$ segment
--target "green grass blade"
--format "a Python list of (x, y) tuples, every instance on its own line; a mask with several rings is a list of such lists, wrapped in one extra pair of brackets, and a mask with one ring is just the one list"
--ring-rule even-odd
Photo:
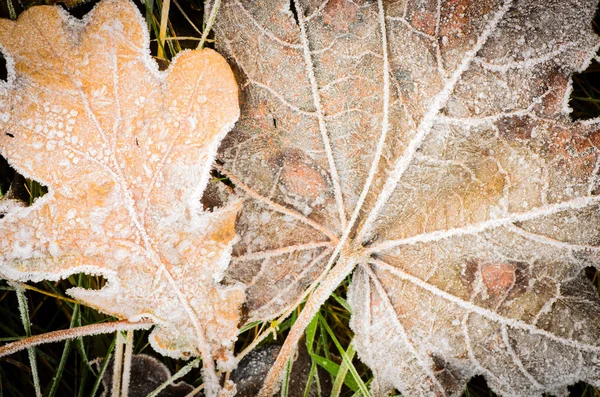
[[(309, 395), (312, 384), (317, 373), (317, 366), (314, 360), (313, 361), (311, 356), (311, 366), (308, 377), (307, 382), (303, 396), (304, 397), (308, 397)], [(317, 387), (319, 384), (317, 379), (317, 381)]]
[[(330, 396), (333, 397), (339, 397), (341, 392), (342, 386), (347, 376), (349, 369), (348, 365), (347, 365), (346, 361), (343, 361), (335, 378), (332, 386), (332, 390)], [(356, 352), (354, 348), (353, 341), (351, 341), (346, 352), (347, 356), (351, 362)]]
[(333, 294), (331, 295), (347, 312), (351, 314), (352, 312), (352, 311), (350, 306), (345, 299), (339, 296), (335, 293), (331, 293)]
[(314, 352), (313, 347), (315, 337), (318, 323), (318, 318), (315, 316), (312, 320), (307, 327), (305, 331), (306, 337), (306, 343), (309, 354)]
[(80, 381), (80, 385), (77, 397), (84, 397), (84, 393), (86, 382), (87, 376), (89, 372), (89, 368), (87, 365), (82, 367), (82, 372)]
[(284, 377), (282, 382), (281, 391), (281, 397), (288, 397), (289, 393), (290, 379), (291, 374), (293, 365), (293, 359), (291, 359), (287, 361)]
[[(351, 396), (354, 397), (361, 397), (365, 396), (360, 392), (362, 391), (358, 390)], [(371, 382), (372, 379), (371, 379), (364, 384), (367, 386), (369, 386)], [(392, 397), (402, 397), (402, 395), (396, 395), (394, 396), (389, 396)]]
[(144, 3), (146, 12), (146, 16), (147, 26), (149, 32), (152, 32), (152, 24), (154, 8), (154, 0), (145, 0)]
[(342, 358), (347, 365), (349, 371), (354, 379), (358, 385), (360, 390), (363, 394), (364, 397), (369, 397), (370, 395), (366, 386), (358, 374), (357, 370), (352, 363), (352, 360), (348, 356), (335, 336), (333, 332), (320, 313), (318, 315), (320, 324), (323, 326), (336, 346)]
[(115, 332), (115, 336), (112, 341), (104, 358), (99, 372), (89, 397), (95, 397), (96, 394), (103, 376), (110, 361), (111, 356), (116, 344), (117, 337)]
[(262, 323), (262, 321), (255, 321), (253, 322), (248, 324), (243, 327), (239, 330), (238, 335), (243, 333), (249, 330)]
[[(61, 357), (58, 368), (53, 378), (53, 382), (50, 390), (47, 397), (54, 397), (58, 388), (66, 363), (70, 350), (72, 340), (66, 340)], [(70, 324), (70, 328), (72, 328), (76, 325), (76, 321), (80, 309), (79, 305), (75, 305), (72, 316)]]
[[(334, 377), (336, 377), (339, 372), (339, 365), (331, 360), (321, 356), (314, 354), (310, 354), (314, 362), (321, 367)], [(359, 386), (352, 376), (344, 378), (344, 384), (348, 387), (353, 391), (359, 391)]]

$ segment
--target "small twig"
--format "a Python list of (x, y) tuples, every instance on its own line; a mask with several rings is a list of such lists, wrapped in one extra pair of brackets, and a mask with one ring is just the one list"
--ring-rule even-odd
[(43, 344), (57, 342), (84, 336), (112, 333), (116, 331), (122, 331), (144, 329), (148, 329), (155, 324), (149, 321), (131, 322), (126, 320), (116, 321), (116, 322), (93, 324), (85, 326), (50, 332), (22, 339), (16, 342), (10, 343), (0, 347), (0, 357), (6, 356), (31, 347)]

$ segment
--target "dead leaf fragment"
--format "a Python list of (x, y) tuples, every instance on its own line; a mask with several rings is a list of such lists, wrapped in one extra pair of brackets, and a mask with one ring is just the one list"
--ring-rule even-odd
[(104, 0), (81, 22), (55, 6), (34, 7), (24, 12), (17, 21), (0, 20), (0, 44), (8, 62), (9, 81), (0, 83), (0, 150), (17, 171), (48, 186), (49, 193), (30, 207), (12, 211), (0, 221), (0, 275), (17, 281), (57, 280), (79, 272), (103, 275), (109, 283), (101, 290), (70, 289), (70, 295), (101, 311), (125, 319), (151, 318), (157, 325), (149, 340), (158, 352), (176, 357), (202, 354), (206, 371), (213, 373), (213, 359), (227, 366), (237, 331), (239, 308), (244, 299), (244, 288), (238, 284), (226, 286), (220, 282), (229, 260), (239, 203), (233, 202), (210, 213), (203, 210), (200, 199), (210, 177), (209, 172), (219, 143), (238, 118), (237, 87), (227, 62), (213, 50), (187, 51), (178, 56), (168, 70), (160, 73), (149, 53), (149, 37), (143, 20), (134, 4), (125, 0)]
[[(303, 310), (312, 313), (357, 264), (349, 294), (359, 357), (373, 369), (379, 392), (395, 387), (405, 395), (459, 395), (470, 378), (482, 374), (494, 390), (509, 397), (565, 393), (566, 386), (581, 380), (600, 386), (600, 299), (583, 273), (586, 266), (599, 267), (600, 222), (598, 120), (572, 123), (567, 106), (571, 75), (587, 67), (600, 43), (590, 24), (598, 1), (389, 1), (223, 0), (217, 25), (217, 46), (236, 65), (241, 85), (242, 118), (221, 148), (222, 172), (233, 180), (238, 194), (247, 197), (237, 228), (240, 236), (227, 277), (247, 283), (250, 320), (272, 318), (292, 307), (319, 276), (323, 280)], [(288, 357), (311, 316), (301, 314), (283, 349)], [(278, 360), (261, 396), (271, 394), (285, 360)]]

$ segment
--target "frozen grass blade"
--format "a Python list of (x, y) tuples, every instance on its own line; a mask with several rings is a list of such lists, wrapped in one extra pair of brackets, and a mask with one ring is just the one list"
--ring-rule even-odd
[[(14, 7), (12, 3), (12, 0), (7, 0), (7, 2), (6, 3), (8, 8), (10, 19), (15, 20), (17, 17), (17, 15)], [(0, 390), (1, 392), (1, 388)]]
[[(200, 362), (201, 362), (201, 358), (196, 358), (189, 363), (183, 367), (152, 392), (146, 397), (156, 397), (166, 388), (177, 380), (183, 377), (189, 373), (193, 368), (197, 368)], [(197, 391), (202, 390), (200, 389), (195, 390), (191, 393), (187, 395), (189, 395)], [(203, 388), (203, 384), (201, 387)]]
[(331, 296), (350, 314), (352, 313), (351, 307), (350, 306), (347, 302), (346, 300), (339, 296), (334, 292)]
[[(354, 397), (360, 397), (364, 396), (360, 390), (358, 391), (357, 391), (351, 396)], [(400, 393), (399, 395), (389, 396), (392, 397), (402, 397), (402, 395)], [(372, 379), (368, 381), (365, 385), (369, 386)]]
[(197, 49), (203, 49), (206, 41), (214, 23), (216, 19), (216, 17), (220, 4), (220, 0), (214, 0), (214, 3), (209, 14), (207, 23), (205, 24), (200, 42)]
[[(15, 291), (17, 295), (18, 302), (22, 323), (24, 327), (27, 338), (31, 336), (31, 325), (29, 315), (28, 307), (26, 297), (23, 289), (16, 287)], [(35, 393), (37, 397), (41, 397), (42, 396), (38, 371), (37, 366), (36, 353), (34, 347), (29, 347), (27, 350), (29, 359), (31, 372), (34, 384)]]
[(22, 283), (12, 283), (14, 284), (21, 288), (25, 290), (30, 290), (50, 297), (55, 299), (60, 300), (74, 304), (79, 304), (79, 302), (75, 300), (61, 295), (57, 293), (54, 293), (40, 289), (30, 285)]

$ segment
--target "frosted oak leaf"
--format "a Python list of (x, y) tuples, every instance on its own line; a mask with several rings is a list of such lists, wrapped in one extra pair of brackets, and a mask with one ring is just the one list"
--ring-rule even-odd
[(247, 283), (249, 319), (268, 319), (285, 312), (312, 291), (260, 395), (272, 394), (285, 363), (318, 307), (350, 272), (354, 271), (349, 293), (358, 356), (374, 370), (373, 395), (395, 388), (409, 396), (458, 396), (471, 376), (483, 375), (492, 389), (508, 397), (566, 393), (566, 386), (581, 380), (600, 386), (600, 301), (584, 270), (599, 265), (600, 218), (598, 188), (600, 121), (571, 122), (568, 105), (572, 74), (590, 64), (600, 42), (590, 26), (598, 1), (493, 1), (273, 0), (267, 1), (223, 0), (216, 29), (217, 46), (237, 67), (241, 89), (242, 118), (220, 148), (221, 171), (230, 177), (239, 193), (247, 197), (237, 228), (240, 237), (227, 278)]
[(134, 4), (125, 0), (103, 0), (81, 22), (57, 7), (45, 6), (28, 9), (17, 21), (0, 20), (0, 45), (8, 61), (9, 81), (0, 83), (0, 146), (2, 154), (19, 173), (45, 184), (50, 192), (30, 207), (11, 210), (0, 222), (0, 276), (14, 280), (57, 280), (79, 272), (104, 276), (108, 284), (100, 290), (70, 289), (68, 294), (101, 311), (131, 321), (148, 317), (158, 325), (149, 338), (152, 345), (158, 352), (175, 357), (202, 355), (209, 382), (215, 380), (213, 358), (226, 366), (237, 334), (239, 308), (245, 297), (242, 285), (221, 285), (222, 275), (229, 261), (235, 221), (240, 204), (235, 202), (213, 212), (204, 212), (200, 199), (209, 179), (209, 172), (219, 143), (239, 117), (238, 90), (231, 70), (224, 59), (213, 50), (189, 51), (178, 56), (167, 71), (159, 71), (149, 52), (149, 38), (144, 21)]

